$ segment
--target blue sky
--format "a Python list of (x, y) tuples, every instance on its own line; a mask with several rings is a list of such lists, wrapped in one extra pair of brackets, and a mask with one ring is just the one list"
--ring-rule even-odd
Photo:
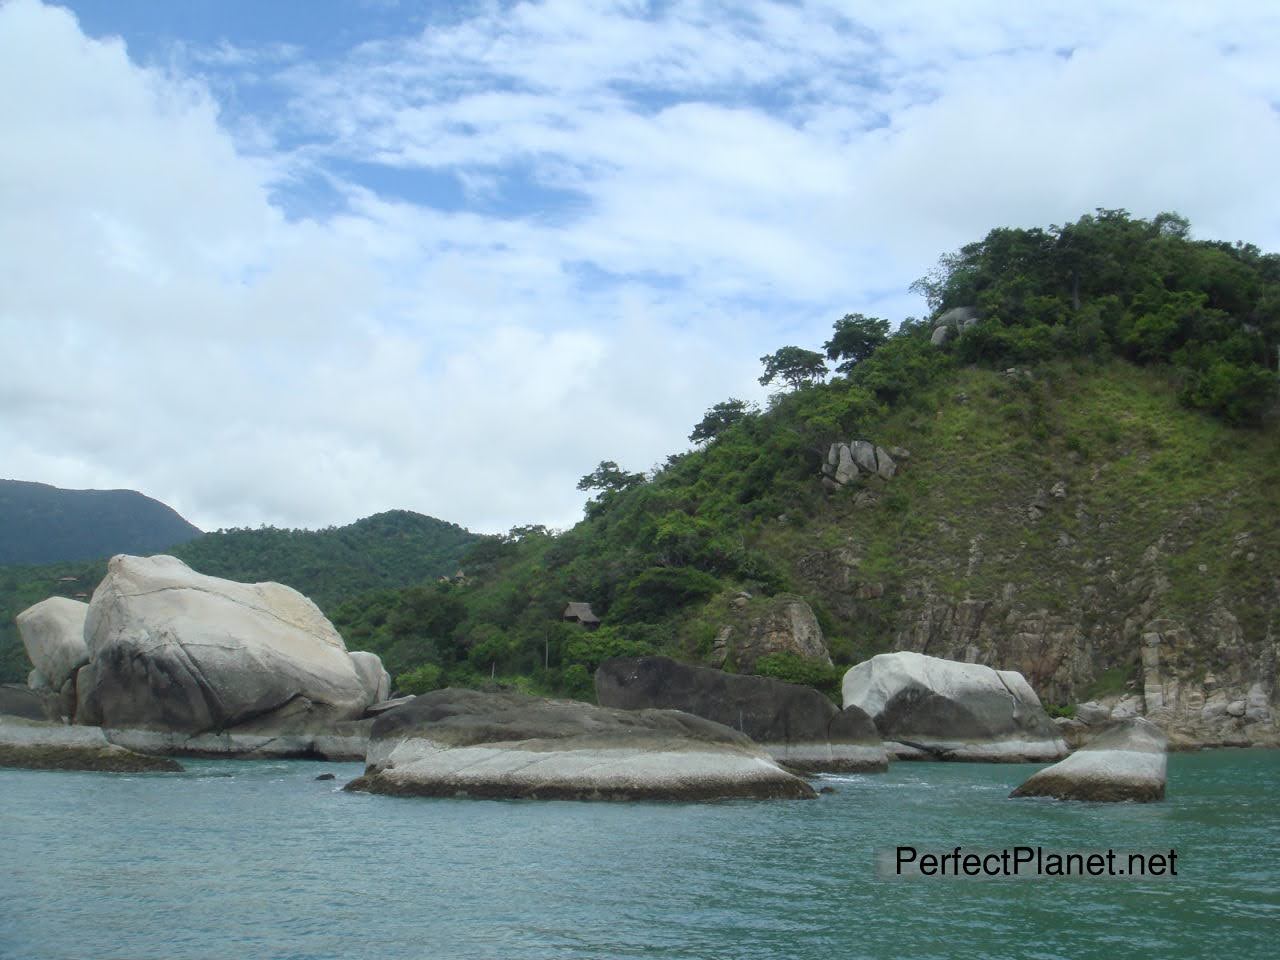
[(730, 395), (760, 400), (758, 357), (786, 343), (819, 347), (836, 319), (852, 310), (900, 319), (925, 311), (907, 287), (943, 254), (999, 225), (1059, 224), (1100, 206), (1187, 214), (1197, 235), (1280, 247), (1275, 158), (1280, 155), (1280, 17), (1271, 3), (1071, 3), (601, 2), (477, 3), (0, 1), (0, 121), (9, 136), (0, 160), (0, 346), (10, 366), (0, 391), (0, 442), (9, 476), (77, 487), (132, 487), (167, 501), (200, 525), (324, 525), (403, 506), (491, 532), (531, 521), (565, 527), (581, 515), (576, 480), (605, 458), (642, 471), (680, 448), (704, 409)]

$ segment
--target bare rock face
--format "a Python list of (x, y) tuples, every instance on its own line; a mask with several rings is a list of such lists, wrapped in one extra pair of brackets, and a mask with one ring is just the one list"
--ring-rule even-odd
[(951, 661), (908, 652), (879, 655), (848, 670), (843, 680), (844, 706), (859, 706), (872, 717), (891, 754), (904, 758), (983, 761), (1016, 761), (1058, 759), (1066, 754), (1066, 743), (1044, 711), (1034, 691), (1019, 672), (998, 671), (984, 665)]
[(90, 603), (84, 630), (91, 661), (77, 675), (78, 721), (110, 727), (187, 733), (219, 732), (249, 724), (269, 731), (273, 716), (292, 725), (318, 726), (359, 717), (371, 699), (338, 633), (312, 602), (289, 587), (274, 583), (243, 584), (199, 574), (171, 556), (142, 557), (114, 556)]
[(375, 718), (363, 776), (347, 786), (351, 790), (400, 795), (589, 800), (706, 800), (726, 798), (811, 798), (815, 793), (805, 781), (785, 771), (744, 735), (705, 719), (671, 710), (614, 710), (579, 702), (546, 700), (517, 693), (447, 689), (430, 692)]
[(867, 440), (854, 440), (847, 442), (836, 442), (830, 446), (826, 461), (822, 468), (824, 476), (838, 488), (873, 478), (887, 481), (896, 474), (898, 467), (894, 457), (884, 448)]
[(775, 653), (788, 653), (822, 662), (830, 667), (832, 663), (821, 628), (811, 608), (803, 598), (782, 593), (773, 599), (767, 609), (749, 622), (742, 637), (732, 637), (732, 651), (734, 664), (738, 670), (750, 672), (760, 658)]
[(842, 712), (816, 689), (768, 678), (730, 674), (717, 669), (681, 664), (667, 657), (618, 657), (603, 662), (595, 674), (596, 695), (601, 706), (631, 710), (654, 709), (677, 709), (724, 725), (749, 736), (776, 760), (796, 769), (821, 771), (881, 772), (887, 769), (887, 756), (873, 721), (856, 706)]
[(1133, 718), (1116, 725), (1065, 759), (1035, 774), (1011, 793), (1011, 797), (1054, 797), (1059, 799), (1114, 802), (1121, 801), (1148, 802), (1162, 800), (1166, 791), (1167, 740), (1160, 728), (1144, 718)]
[(88, 604), (62, 597), (51, 597), (28, 608), (17, 615), (16, 621), (26, 652), (38, 675), (28, 682), (34, 687), (41, 682), (50, 689), (58, 691), (90, 657), (84, 636), (84, 627), (88, 609)]

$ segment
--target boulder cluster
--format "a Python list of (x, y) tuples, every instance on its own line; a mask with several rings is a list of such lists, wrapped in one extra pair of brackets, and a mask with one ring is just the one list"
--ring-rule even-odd
[[(1165, 742), (1158, 728), (1140, 718), (1120, 724), (1069, 758), (1066, 745), (1022, 674), (906, 652), (879, 655), (845, 672), (842, 709), (814, 688), (651, 656), (607, 659), (594, 677), (599, 705), (546, 699), (509, 691), (444, 690), (391, 700), (391, 679), (374, 653), (348, 651), (340, 634), (308, 598), (277, 583), (244, 584), (198, 574), (176, 558), (116, 556), (88, 604), (52, 597), (19, 614), (19, 628), (33, 668), (27, 687), (0, 687), (0, 765), (142, 772), (178, 769), (168, 755), (303, 756), (365, 760), (367, 770), (348, 789), (388, 794), (506, 798), (627, 800), (815, 797), (805, 772), (884, 772), (890, 760), (1061, 761), (1030, 778), (1013, 795), (1095, 800), (1153, 800), (1164, 796)], [(820, 628), (801, 598), (782, 596), (751, 624), (734, 657), (781, 652), (831, 666)], [(873, 445), (857, 440), (835, 458), (891, 477), (894, 459)]]

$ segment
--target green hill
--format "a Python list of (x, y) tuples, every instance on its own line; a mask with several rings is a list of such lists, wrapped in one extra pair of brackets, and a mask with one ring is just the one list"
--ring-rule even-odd
[(0, 479), (0, 564), (37, 564), (90, 559), (120, 553), (151, 554), (198, 537), (202, 532), (165, 504), (130, 490), (67, 490), (40, 483)]
[[(354, 596), (371, 591), (398, 588), (455, 574), (464, 553), (479, 538), (461, 527), (413, 512), (397, 510), (380, 513), (346, 526), (315, 531), (270, 528), (229, 530), (206, 534), (167, 551), (202, 573), (248, 582), (271, 580), (291, 585), (313, 599), (326, 613)], [(30, 669), (12, 618), (28, 606), (53, 594), (87, 599), (105, 572), (105, 558), (87, 562), (50, 565), (0, 567), (0, 682), (23, 680)]]
[[(379, 650), (407, 689), (498, 678), (536, 689), (590, 697), (590, 672), (606, 655), (658, 651), (706, 661), (725, 626), (741, 632), (787, 594), (806, 599), (820, 622), (837, 668), (784, 655), (766, 657), (755, 670), (815, 684), (833, 694), (842, 668), (877, 652), (904, 648), (1020, 669), (1052, 705), (1159, 684), (1189, 710), (1275, 699), (1275, 638), (1280, 632), (1280, 440), (1274, 415), (1276, 346), (1280, 339), (1280, 259), (1249, 246), (1194, 242), (1180, 217), (1132, 220), (1121, 212), (1105, 211), (1062, 228), (999, 231), (949, 257), (921, 284), (936, 312), (934, 321), (907, 321), (889, 338), (876, 318), (846, 316), (825, 347), (844, 375), (822, 379), (822, 353), (792, 346), (766, 358), (766, 371), (793, 386), (759, 413), (732, 399), (716, 406), (693, 433), (706, 443), (645, 478), (604, 462), (582, 485), (598, 491), (580, 525), (557, 537), (534, 527), (476, 545), (467, 563), (470, 585), (422, 587), (353, 600), (334, 611), (340, 626), (361, 647)], [(896, 475), (833, 489), (821, 470), (833, 443), (857, 438), (908, 451)], [(595, 633), (560, 621), (566, 601), (589, 601), (604, 623)], [(950, 337), (934, 327), (954, 307), (972, 307)]]

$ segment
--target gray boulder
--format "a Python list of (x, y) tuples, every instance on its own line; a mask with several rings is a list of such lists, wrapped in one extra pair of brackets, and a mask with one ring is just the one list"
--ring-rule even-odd
[(742, 671), (751, 671), (760, 658), (775, 653), (789, 653), (801, 657), (818, 661), (828, 666), (833, 665), (821, 628), (812, 609), (802, 597), (789, 594), (779, 594), (748, 622), (741, 638), (733, 640), (732, 650), (735, 668)]
[(379, 656), (373, 653), (364, 651), (354, 651), (349, 654), (357, 674), (368, 698), (368, 706), (386, 700), (391, 693), (391, 679)]
[(9, 716), (0, 716), (0, 767), (121, 772), (179, 771), (183, 768), (171, 759), (143, 755), (109, 742), (102, 730), (96, 728), (36, 722)]
[(930, 341), (933, 346), (941, 346), (948, 342), (952, 335), (952, 328), (947, 326), (939, 325), (934, 328), (930, 337)]
[(815, 689), (768, 678), (732, 674), (709, 668), (682, 664), (668, 658), (658, 657), (614, 658), (603, 662), (595, 674), (596, 697), (601, 706), (628, 710), (677, 709), (724, 725), (749, 736), (776, 760), (792, 768), (816, 771), (886, 771), (887, 759), (881, 739), (871, 719), (857, 707), (842, 711)]
[(1037, 696), (1021, 674), (1014, 671), (998, 671), (983, 665), (957, 662), (905, 651), (879, 655), (848, 670), (843, 681), (844, 706), (858, 706), (872, 717), (890, 754), (903, 758), (981, 761), (1055, 760), (1066, 755), (1066, 742), (1044, 712)]
[(610, 709), (579, 702), (546, 700), (517, 693), (446, 689), (425, 694), (374, 719), (364, 774), (345, 789), (399, 795), (592, 800), (706, 800), (726, 798), (811, 798), (815, 793), (805, 781), (785, 771), (744, 735), (707, 720), (677, 711)]
[(77, 675), (78, 721), (110, 727), (179, 732), (187, 734), (224, 731), (253, 723), (257, 733), (305, 726), (308, 730), (360, 716), (371, 701), (339, 634), (311, 601), (289, 587), (273, 583), (243, 584), (199, 574), (171, 556), (142, 557), (114, 556), (90, 603), (84, 630), (91, 660)]
[(1159, 727), (1144, 718), (1133, 718), (1119, 723), (1065, 759), (1038, 772), (1011, 793), (1011, 797), (1054, 797), (1058, 799), (1113, 802), (1122, 801), (1148, 802), (1163, 800), (1166, 788), (1167, 739)]
[(20, 612), (15, 619), (27, 655), (45, 686), (56, 691), (90, 658), (84, 637), (84, 627), (88, 608), (87, 604), (64, 597), (50, 597)]
[(16, 684), (2, 684), (0, 688), (0, 715), (36, 721), (55, 721), (59, 719), (58, 696), (45, 688), (38, 689)]

